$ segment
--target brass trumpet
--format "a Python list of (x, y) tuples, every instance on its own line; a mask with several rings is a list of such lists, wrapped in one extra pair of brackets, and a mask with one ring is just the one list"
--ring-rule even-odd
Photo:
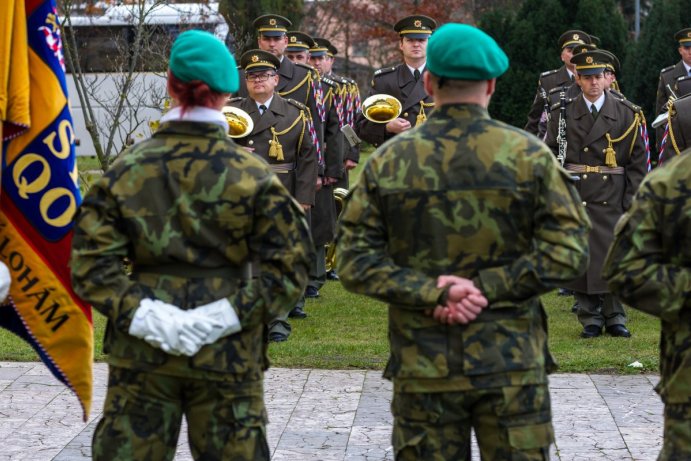
[[(349, 194), (348, 190), (344, 188), (337, 188), (333, 191), (336, 208), (336, 215), (338, 219), (344, 207)], [(336, 251), (336, 247), (335, 242), (332, 242), (327, 245), (326, 252), (326, 262), (325, 267), (327, 272), (331, 270), (335, 269), (336, 265), (336, 259), (335, 261)]]
[(376, 94), (367, 98), (362, 104), (362, 110), (364, 117), (375, 123), (387, 123), (397, 118), (400, 114), (402, 110), (402, 105), (400, 101), (394, 97), (386, 94)]
[(229, 126), (228, 136), (232, 138), (241, 138), (250, 134), (253, 129), (253, 122), (249, 114), (243, 110), (232, 106), (225, 106), (221, 109)]

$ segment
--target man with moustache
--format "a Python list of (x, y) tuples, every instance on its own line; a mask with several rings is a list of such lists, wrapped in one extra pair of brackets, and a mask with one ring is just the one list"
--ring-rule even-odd
[(374, 74), (369, 96), (376, 94), (386, 94), (392, 96), (400, 101), (402, 105), (402, 112), (400, 116), (385, 124), (372, 122), (366, 119), (362, 113), (358, 115), (356, 123), (356, 132), (360, 138), (377, 147), (387, 140), (415, 126), (426, 119), (426, 111), (431, 111), (433, 107), (433, 100), (425, 91), (422, 81), (422, 75), (426, 69), (426, 50), (428, 39), (437, 26), (436, 20), (422, 15), (414, 15), (403, 18), (395, 24), (394, 30), (400, 34), (399, 48), (402, 53), (404, 62), (397, 66), (379, 69)]
[[(247, 137), (236, 139), (237, 143), (251, 150), (266, 161), (292, 195), (308, 214), (315, 202), (315, 185), (317, 177), (317, 157), (314, 152), (314, 146), (308, 134), (309, 122), (306, 107), (298, 102), (283, 98), (275, 92), (279, 82), (278, 70), (280, 62), (274, 54), (260, 50), (250, 50), (241, 56), (240, 65), (244, 71), (249, 97), (230, 99), (230, 105), (242, 109), (251, 116), (254, 126), (252, 131)], [(279, 342), (286, 341), (292, 330), (286, 315), (269, 321), (268, 341)], [(304, 304), (304, 296), (297, 305)]]
[(641, 133), (643, 118), (640, 108), (606, 90), (609, 84), (604, 74), (611, 57), (599, 50), (576, 54), (571, 60), (576, 72), (575, 78), (583, 93), (565, 101), (566, 129), (560, 145), (558, 135), (561, 103), (553, 105), (545, 142), (559, 158), (560, 147), (566, 150), (562, 165), (577, 178), (576, 187), (593, 225), (589, 237), (590, 261), (587, 273), (565, 286), (574, 291), (576, 300), (579, 305), (578, 318), (583, 327), (581, 338), (592, 338), (600, 336), (603, 328), (613, 337), (630, 337), (632, 333), (625, 327), (626, 317), (622, 303), (611, 294), (601, 274), (605, 256), (613, 237), (613, 231), (618, 218), (630, 207), (632, 198), (647, 170), (646, 145)]

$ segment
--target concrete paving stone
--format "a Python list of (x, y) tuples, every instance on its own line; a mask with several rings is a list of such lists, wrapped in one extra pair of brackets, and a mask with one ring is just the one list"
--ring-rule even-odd
[(348, 444), (349, 447), (354, 446), (373, 447), (372, 446), (387, 448), (391, 446), (391, 442), (392, 426), (390, 425), (372, 426), (355, 426), (351, 428)]
[(272, 456), (272, 461), (342, 461), (344, 458), (344, 453), (342, 450), (334, 449), (328, 449), (316, 451), (308, 448), (304, 449), (280, 449), (275, 451)]
[(29, 368), (27, 367), (13, 367), (0, 365), (0, 381), (7, 381), (5, 380), (14, 381), (20, 376), (26, 373)]

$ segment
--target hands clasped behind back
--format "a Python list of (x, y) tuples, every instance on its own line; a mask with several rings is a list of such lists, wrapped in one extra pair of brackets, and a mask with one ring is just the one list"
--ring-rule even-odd
[(143, 299), (136, 311), (129, 329), (129, 334), (139, 338), (171, 355), (194, 355), (206, 344), (210, 344), (222, 337), (240, 331), (241, 327), (237, 315), (227, 299), (222, 299), (191, 310), (183, 310), (178, 307), (159, 300)]
[(458, 324), (466, 324), (474, 320), (488, 304), (487, 299), (471, 280), (456, 276), (450, 275), (443, 275), (438, 277), (437, 282), (437, 287), (440, 288), (448, 286), (446, 301), (446, 305), (440, 305), (435, 308), (432, 314), (434, 318), (442, 323), (453, 325)]

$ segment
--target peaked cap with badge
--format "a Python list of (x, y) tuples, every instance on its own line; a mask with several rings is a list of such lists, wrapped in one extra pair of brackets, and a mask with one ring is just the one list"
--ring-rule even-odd
[(678, 42), (680, 46), (691, 47), (691, 28), (685, 28), (675, 33), (674, 39)]
[(611, 62), (611, 53), (603, 52), (603, 50), (593, 50), (574, 55), (571, 59), (572, 64), (574, 64), (578, 74), (583, 75), (596, 75), (604, 72), (604, 71)]
[(269, 70), (273, 70), (276, 71), (280, 66), (280, 61), (276, 56), (269, 52), (258, 49), (254, 49), (246, 52), (240, 57), (240, 67), (247, 73)]
[(292, 22), (286, 18), (282, 16), (274, 14), (268, 14), (257, 17), (252, 24), (259, 34), (266, 36), (282, 36), (286, 34), (288, 30), (288, 28), (292, 26)]
[(591, 43), (591, 38), (587, 33), (580, 30), (569, 30), (564, 33), (559, 37), (558, 42), (561, 49), (568, 47), (572, 48), (572, 47), (583, 44), (587, 44)]
[(327, 39), (319, 37), (312, 38), (315, 42), (314, 47), (310, 48), (310, 54), (313, 56), (320, 56), (327, 55), (333, 58), (338, 52), (337, 48)]
[(427, 39), (437, 27), (437, 22), (433, 19), (427, 16), (421, 15), (411, 15), (399, 20), (394, 26), (394, 30), (399, 33), (399, 37), (405, 37), (415, 39)]
[(307, 34), (303, 32), (297, 31), (288, 31), (287, 34), (288, 40), (288, 44), (285, 51), (293, 52), (308, 51), (316, 45), (312, 37)]

